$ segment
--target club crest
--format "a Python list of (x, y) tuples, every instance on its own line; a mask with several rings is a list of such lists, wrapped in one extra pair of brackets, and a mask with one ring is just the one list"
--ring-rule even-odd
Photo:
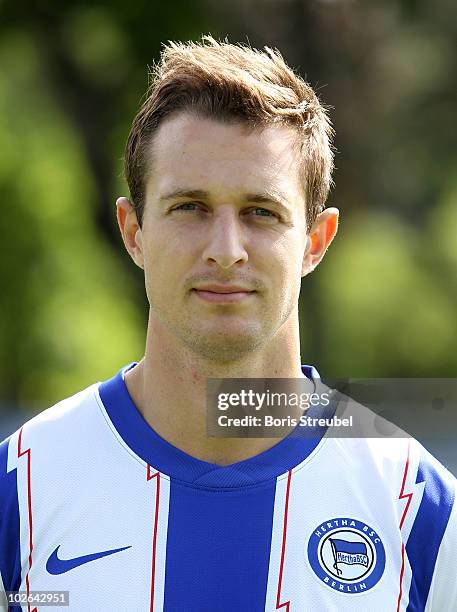
[(364, 522), (350, 518), (334, 518), (317, 526), (309, 538), (307, 551), (308, 559), (312, 569), (319, 579), (330, 588), (336, 591), (347, 594), (358, 594), (373, 588), (381, 579), (385, 566), (385, 550), (379, 534)]

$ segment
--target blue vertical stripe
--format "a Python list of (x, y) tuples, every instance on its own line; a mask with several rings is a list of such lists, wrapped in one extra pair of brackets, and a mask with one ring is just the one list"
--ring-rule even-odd
[[(19, 590), (21, 581), (20, 546), (20, 533), (19, 510), (17, 488), (17, 470), (15, 469), (7, 473), (8, 450), (11, 437), (9, 437), (0, 444), (0, 570), (5, 590)], [(10, 612), (21, 609), (22, 608), (14, 606), (9, 608)]]
[(232, 612), (236, 611), (263, 612), (265, 608), (276, 479), (262, 485), (226, 490), (199, 489), (171, 481), (167, 544), (164, 612)]
[(424, 612), (432, 580), (438, 552), (447, 526), (454, 501), (454, 492), (446, 481), (444, 468), (439, 464), (428, 453), (420, 461), (415, 484), (426, 481), (423, 497), (406, 546), (406, 551), (412, 570), (412, 577), (407, 612)]

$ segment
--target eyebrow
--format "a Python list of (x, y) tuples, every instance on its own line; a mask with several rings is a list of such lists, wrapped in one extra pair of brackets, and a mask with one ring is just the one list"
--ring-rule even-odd
[(184, 189), (179, 188), (164, 195), (159, 198), (160, 201), (166, 201), (182, 197), (186, 197), (199, 199), (203, 199), (209, 197), (209, 193), (203, 190), (195, 189), (196, 190)]
[[(272, 203), (289, 210), (288, 201), (286, 197), (277, 192), (273, 193), (268, 191), (261, 193), (245, 193), (241, 198), (241, 200), (247, 203), (256, 203), (260, 204), (265, 203)], [(191, 189), (179, 188), (159, 197), (159, 201), (166, 201), (183, 197), (197, 199), (209, 199), (211, 194), (207, 191), (199, 189)]]

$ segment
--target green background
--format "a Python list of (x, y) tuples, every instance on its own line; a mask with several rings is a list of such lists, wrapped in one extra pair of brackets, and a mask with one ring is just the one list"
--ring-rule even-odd
[(115, 197), (128, 194), (122, 175), (122, 154), (129, 127), (147, 86), (147, 66), (158, 58), (163, 41), (198, 39), (203, 32), (260, 47), (277, 46), (291, 65), (315, 87), (324, 103), (334, 107), (330, 113), (336, 130), (336, 184), (327, 203), (341, 208), (340, 232), (318, 269), (303, 282), (300, 312), (303, 362), (315, 364), (324, 377), (454, 377), (456, 372), (457, 156), (457, 5), (453, 0), (384, 2), (282, 0), (215, 2), (80, 1), (20, 3), (0, 1), (0, 281), (0, 411), (19, 414), (36, 412), (94, 382), (111, 376), (119, 367), (142, 356), (147, 316), (142, 277), (123, 250), (115, 221)]

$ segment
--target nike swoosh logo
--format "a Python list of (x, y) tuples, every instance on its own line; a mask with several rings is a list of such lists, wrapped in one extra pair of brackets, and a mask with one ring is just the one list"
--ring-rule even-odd
[(48, 559), (46, 565), (46, 569), (50, 574), (57, 575), (67, 572), (82, 565), (95, 560), (130, 548), (130, 546), (98, 552), (69, 559), (60, 559), (58, 556), (59, 545), (52, 553)]

